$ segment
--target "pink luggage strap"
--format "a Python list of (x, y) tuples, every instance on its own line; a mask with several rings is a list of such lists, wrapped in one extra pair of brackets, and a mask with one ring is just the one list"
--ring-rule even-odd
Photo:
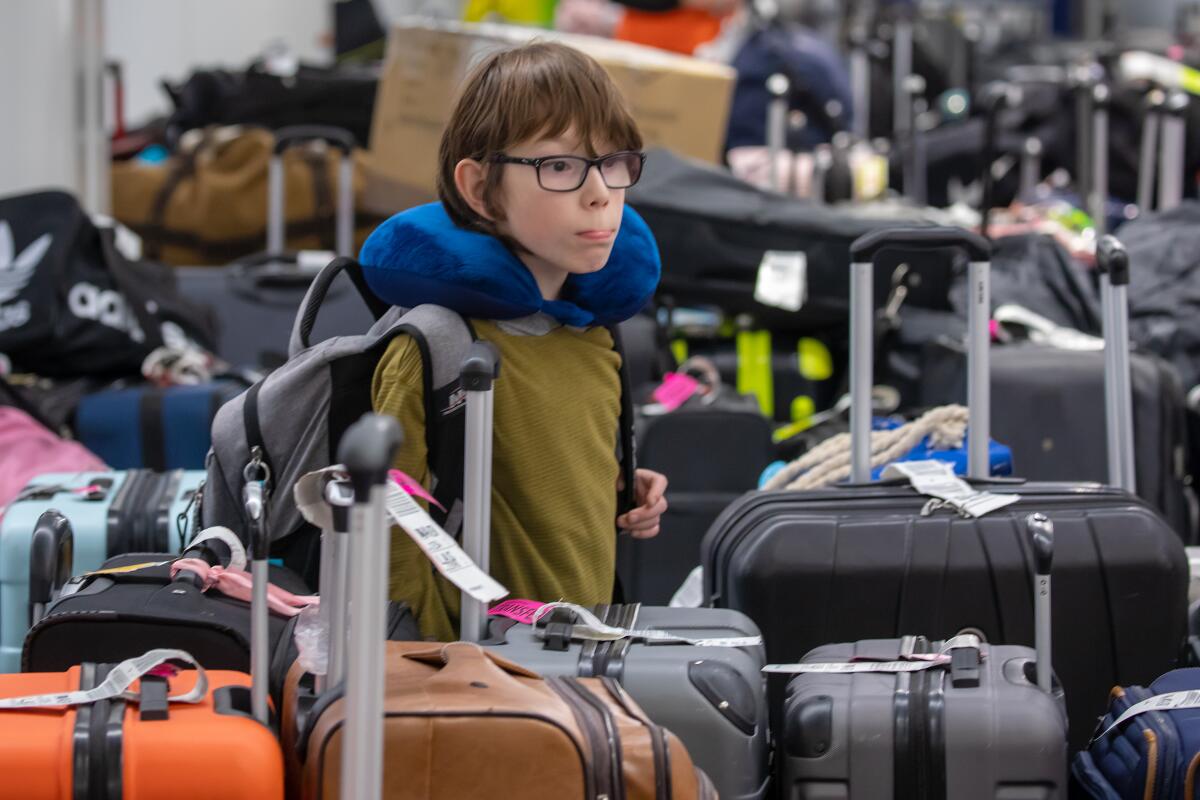
[[(189, 559), (177, 559), (171, 564), (170, 573), (172, 579), (181, 569), (195, 573), (202, 580), (201, 592), (215, 587), (218, 592), (235, 599), (250, 602), (253, 582), (250, 573), (240, 569), (211, 565), (201, 559)], [(269, 610), (277, 615), (290, 617), (298, 615), (307, 607), (319, 605), (320, 597), (315, 595), (298, 596), (274, 584), (268, 584), (267, 594)]]

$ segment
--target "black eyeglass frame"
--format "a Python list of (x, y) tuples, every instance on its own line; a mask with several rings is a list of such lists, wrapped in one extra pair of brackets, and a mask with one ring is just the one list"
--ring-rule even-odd
[[(572, 155), (551, 155), (535, 158), (513, 157), (502, 153), (494, 155), (488, 160), (492, 163), (534, 166), (539, 187), (546, 191), (564, 193), (576, 191), (583, 186), (591, 169), (597, 168), (607, 187), (611, 189), (627, 189), (637, 184), (644, 169), (646, 154), (640, 151), (625, 150), (615, 152), (594, 158)], [(546, 187), (541, 179), (540, 168), (544, 162), (566, 159), (585, 162), (585, 166), (578, 184), (570, 189), (554, 189)], [(639, 159), (639, 167), (637, 177), (626, 186), (614, 187), (608, 184), (601, 167), (604, 162), (619, 156), (627, 156), (636, 155)]]

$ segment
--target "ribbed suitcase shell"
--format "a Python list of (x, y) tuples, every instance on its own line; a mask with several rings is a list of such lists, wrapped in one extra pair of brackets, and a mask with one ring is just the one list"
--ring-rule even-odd
[[(1033, 511), (1046, 513), (1055, 526), (1053, 610), (1054, 667), (1066, 691), (1073, 749), (1084, 746), (1114, 684), (1147, 683), (1176, 664), (1185, 635), (1188, 565), (1181, 541), (1162, 518), (1144, 502), (1121, 491), (1092, 484), (991, 483), (988, 491), (1021, 494), (1020, 502), (976, 520), (961, 519), (945, 511), (921, 515), (929, 499), (904, 486), (877, 485), (809, 492), (762, 492), (745, 495), (716, 521), (701, 546), (706, 596), (714, 606), (742, 610), (762, 628), (769, 662), (794, 662), (822, 643), (898, 637), (918, 631), (932, 638), (948, 638), (964, 628), (979, 628), (989, 641), (1033, 646), (1032, 553), (1020, 520)], [(780, 700), (782, 686), (772, 680), (773, 696)]]
[[(30, 543), (38, 517), (46, 510), (58, 509), (71, 524), (73, 536), (72, 576), (99, 568), (108, 557), (131, 551), (177, 553), (192, 534), (192, 514), (185, 514), (182, 533), (176, 523), (192, 501), (205, 475), (204, 470), (155, 473), (145, 470), (105, 472), (51, 473), (35, 477), (28, 486), (61, 487), (51, 495), (12, 503), (0, 524), (0, 672), (18, 672), (24, 638), (29, 628), (29, 573)], [(70, 491), (94, 485), (101, 487), (103, 497), (92, 501)]]
[[(788, 685), (780, 752), (785, 797), (860, 800), (918, 796), (925, 800), (1065, 800), (1067, 793), (1066, 720), (1060, 697), (1049, 696), (1028, 679), (1024, 665), (1035, 662), (1035, 652), (1022, 646), (983, 645), (979, 686), (954, 687), (948, 669), (936, 668), (917, 673), (808, 674), (795, 676)], [(808, 654), (804, 662), (844, 662), (856, 657), (891, 659), (901, 653), (901, 640), (889, 639), (823, 646)], [(928, 651), (937, 651), (941, 643), (935, 641)]]

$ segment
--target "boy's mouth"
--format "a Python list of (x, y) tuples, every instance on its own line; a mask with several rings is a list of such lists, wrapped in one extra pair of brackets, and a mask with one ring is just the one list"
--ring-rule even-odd
[(606, 241), (614, 236), (615, 231), (610, 229), (595, 229), (577, 232), (577, 236), (593, 242), (601, 242)]

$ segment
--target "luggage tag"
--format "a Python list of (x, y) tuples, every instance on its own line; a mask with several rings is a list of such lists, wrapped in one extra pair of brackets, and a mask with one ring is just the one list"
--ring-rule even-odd
[[(419, 488), (418, 496), (431, 499), (420, 484), (397, 470), (392, 470), (386, 489), (386, 511), (394, 523), (403, 529), (444, 577), (469, 596), (482, 602), (491, 602), (502, 598), (508, 594), (508, 590), (475, 564), (454, 539), (413, 500), (409, 493)], [(342, 476), (346, 473), (342, 466), (334, 466), (308, 474), (299, 479), (293, 490), (298, 509), (307, 521), (326, 531), (332, 527), (332, 517), (324, 498), (324, 485), (330, 475)]]
[(1020, 496), (1016, 494), (1001, 495), (975, 490), (967, 482), (956, 476), (950, 464), (934, 460), (896, 462), (888, 465), (880, 475), (883, 480), (906, 478), (921, 495), (935, 498), (953, 507), (965, 517), (978, 518), (1019, 501)]
[(652, 399), (661, 406), (664, 411), (669, 413), (679, 408), (688, 400), (695, 395), (700, 388), (700, 383), (690, 375), (678, 372), (672, 372), (665, 375), (662, 382), (653, 392)]
[(168, 702), (196, 704), (202, 701), (207, 694), (208, 682), (205, 670), (190, 654), (182, 650), (166, 649), (154, 649), (136, 658), (121, 662), (112, 670), (101, 684), (94, 689), (0, 699), (0, 710), (22, 709), (85, 705), (118, 697), (129, 700), (138, 700), (138, 695), (128, 692), (129, 687), (140, 678), (153, 674), (160, 674), (159, 668), (171, 661), (180, 661), (192, 666), (197, 672), (196, 682), (193, 688), (186, 693), (167, 697)]
[(1091, 744), (1102, 738), (1131, 718), (1150, 711), (1167, 711), (1200, 708), (1200, 690), (1190, 690), (1160, 694), (1137, 703), (1130, 707), (1123, 713), (1109, 726), (1091, 740)]
[[(938, 653), (901, 655), (897, 660), (873, 660), (868, 657), (856, 657), (846, 662), (824, 662), (781, 664), (768, 664), (762, 668), (761, 672), (773, 674), (802, 674), (903, 673), (922, 671), (952, 664), (952, 650), (963, 648), (980, 649), (980, 639), (973, 634), (961, 634), (944, 642)], [(985, 656), (980, 650), (980, 661)]]
[(804, 251), (766, 251), (758, 268), (754, 293), (754, 300), (765, 305), (779, 308), (792, 312), (800, 311), (807, 299), (807, 257)]
[(532, 614), (533, 624), (539, 619), (557, 608), (564, 608), (574, 613), (581, 622), (572, 625), (571, 639), (598, 641), (612, 641), (629, 638), (664, 644), (685, 644), (702, 647), (751, 647), (762, 646), (762, 636), (735, 637), (692, 638), (659, 630), (633, 629), (607, 625), (588, 609), (579, 605), (560, 601), (543, 605)]

